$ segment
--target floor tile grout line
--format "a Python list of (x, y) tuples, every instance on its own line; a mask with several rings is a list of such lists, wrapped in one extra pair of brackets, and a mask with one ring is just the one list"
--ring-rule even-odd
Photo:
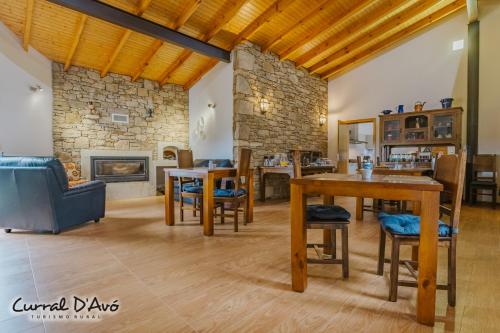
[[(35, 291), (37, 297), (37, 301), (40, 302), (40, 298), (38, 288), (34, 271), (32, 261), (31, 255), (31, 251), (29, 243), (27, 239), (25, 239), (25, 241), (28, 253), (28, 257), (31, 271), (34, 285)], [(47, 329), (45, 323), (45, 319), (44, 321), (42, 317), (42, 322), (44, 330), (44, 332), (47, 332)]]
[(190, 323), (186, 321), (182, 315), (177, 312), (175, 308), (173, 308), (167, 303), (163, 301), (160, 297), (155, 294), (153, 290), (139, 277), (126, 265), (115, 255), (107, 248), (104, 245), (98, 238), (97, 240), (101, 245), (106, 252), (116, 260), (119, 264), (125, 268), (125, 270), (129, 272), (129, 274), (147, 289), (148, 291), (149, 292), (163, 304), (172, 311), (176, 315), (190, 328), (195, 332), (199, 333), (200, 332), (193, 327), (192, 327)]

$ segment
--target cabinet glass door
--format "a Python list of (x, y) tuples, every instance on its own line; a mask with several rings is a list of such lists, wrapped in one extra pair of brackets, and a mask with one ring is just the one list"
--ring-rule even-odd
[(384, 142), (396, 142), (400, 141), (401, 127), (400, 120), (385, 120), (384, 123), (383, 132), (384, 138)]
[(409, 142), (414, 142), (427, 141), (427, 130), (405, 130), (405, 140)]
[(437, 140), (449, 140), (454, 138), (455, 124), (454, 125), (455, 120), (453, 115), (447, 114), (437, 115), (433, 116), (432, 139)]

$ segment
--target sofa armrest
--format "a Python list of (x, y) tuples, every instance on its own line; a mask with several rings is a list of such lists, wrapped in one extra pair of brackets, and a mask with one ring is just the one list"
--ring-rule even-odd
[(64, 193), (65, 196), (78, 194), (86, 192), (90, 192), (101, 188), (105, 188), (106, 184), (102, 181), (96, 180), (98, 181), (92, 181), (81, 184), (73, 187)]

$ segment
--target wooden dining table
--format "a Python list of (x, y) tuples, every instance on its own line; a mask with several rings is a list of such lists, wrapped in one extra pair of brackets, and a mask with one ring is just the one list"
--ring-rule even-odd
[[(203, 234), (206, 236), (213, 236), (214, 232), (214, 198), (215, 180), (218, 179), (236, 176), (237, 168), (217, 168), (211, 169), (204, 167), (198, 167), (196, 168), (168, 168), (164, 169), (165, 173), (165, 221), (167, 225), (171, 226), (175, 225), (174, 182), (175, 177), (197, 178), (203, 180)], [(247, 202), (248, 214), (248, 223), (253, 222), (254, 186), (253, 183), (253, 170), (251, 168), (248, 179), (248, 198)]]
[(368, 180), (362, 180), (361, 175), (345, 174), (322, 174), (291, 180), (291, 255), (292, 289), (298, 292), (304, 292), (307, 287), (307, 237), (305, 221), (305, 208), (307, 195), (322, 195), (331, 201), (334, 196), (364, 197), (391, 200), (405, 200), (420, 203), (421, 230), (420, 243), (418, 250), (418, 284), (416, 314), (416, 320), (420, 323), (434, 326), (435, 316), (437, 255), (439, 206), (439, 195), (443, 188), (442, 184), (428, 177), (392, 175), (374, 175)]
[[(397, 168), (379, 167), (377, 166), (373, 168), (373, 175), (394, 175), (417, 176), (421, 176), (426, 175), (433, 172), (433, 168), (423, 167), (409, 167)], [(359, 196), (356, 200), (356, 220), (362, 220), (364, 215), (364, 198)], [(414, 211), (418, 211), (418, 208), (415, 207)], [(404, 203), (404, 207), (406, 211), (406, 203)], [(374, 203), (374, 209), (375, 207), (375, 201)]]

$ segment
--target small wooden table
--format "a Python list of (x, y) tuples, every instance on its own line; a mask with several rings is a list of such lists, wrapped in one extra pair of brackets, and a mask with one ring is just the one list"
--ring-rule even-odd
[[(207, 168), (191, 168), (185, 169), (175, 168), (165, 168), (165, 220), (166, 224), (171, 226), (175, 225), (174, 202), (174, 178), (179, 177), (196, 178), (203, 179), (203, 232), (205, 236), (212, 236), (214, 232), (214, 218), (213, 214), (214, 208), (214, 199), (213, 195), (215, 186), (215, 180), (217, 179), (236, 176), (236, 168), (217, 168), (210, 170)], [(247, 202), (248, 208), (248, 223), (253, 222), (253, 198), (254, 194), (253, 177), (253, 170), (251, 169), (248, 181), (248, 198)]]
[(433, 326), (435, 319), (436, 277), (439, 206), (439, 195), (443, 188), (442, 184), (428, 177), (423, 177), (388, 175), (375, 175), (369, 180), (362, 180), (361, 175), (343, 174), (324, 174), (291, 180), (291, 255), (292, 287), (294, 291), (304, 292), (307, 286), (307, 238), (305, 222), (305, 195), (343, 196), (376, 198), (390, 200), (407, 200), (421, 203), (421, 231), (419, 251), (418, 269), (417, 322)]
[[(293, 178), (293, 166), (291, 165), (286, 167), (275, 167), (261, 166), (259, 167), (260, 177), (260, 197), (261, 201), (265, 201), (265, 190), (266, 174), (288, 174), (290, 178)], [(302, 166), (301, 168), (303, 176), (315, 174), (328, 173), (334, 173), (334, 166), (330, 165), (326, 165), (324, 166)]]

